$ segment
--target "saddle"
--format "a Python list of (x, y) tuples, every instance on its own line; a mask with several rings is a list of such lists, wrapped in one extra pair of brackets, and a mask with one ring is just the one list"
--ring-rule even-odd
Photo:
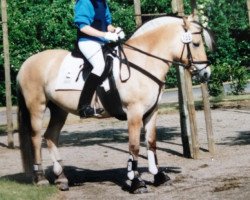
[[(117, 47), (117, 43), (108, 43), (102, 47), (104, 57), (105, 61), (105, 68), (103, 73), (101, 77), (102, 82), (107, 79), (108, 79), (110, 90), (106, 91), (100, 84), (97, 88), (97, 95), (99, 98), (104, 108), (109, 114), (110, 115), (120, 120), (127, 120), (127, 117), (125, 112), (123, 111), (122, 106), (121, 99), (118, 91), (116, 85), (113, 73), (113, 56), (117, 56), (117, 50), (114, 48)], [(93, 69), (93, 67), (92, 66), (80, 50), (77, 44), (78, 43), (75, 43), (74, 48), (71, 52), (72, 56), (78, 58), (80, 58), (84, 60), (84, 66), (82, 69), (82, 77), (85, 81)]]

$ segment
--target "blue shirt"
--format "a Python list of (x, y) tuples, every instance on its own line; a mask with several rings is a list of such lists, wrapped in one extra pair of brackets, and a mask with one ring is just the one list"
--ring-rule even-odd
[[(112, 20), (111, 16), (110, 11), (106, 3), (105, 4), (103, 0), (91, 0), (94, 1), (95, 1), (96, 5), (94, 6), (90, 0), (77, 0), (76, 4), (75, 5), (75, 14), (74, 21), (78, 28), (81, 29), (85, 26), (88, 25), (98, 30), (106, 32), (107, 30), (107, 26), (111, 24)], [(104, 42), (108, 42), (103, 38), (101, 38), (90, 36), (80, 33), (79, 40), (93, 39), (94, 40)]]

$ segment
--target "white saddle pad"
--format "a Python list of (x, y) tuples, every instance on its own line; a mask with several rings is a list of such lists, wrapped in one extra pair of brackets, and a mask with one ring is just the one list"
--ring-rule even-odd
[(56, 84), (56, 91), (61, 90), (82, 90), (84, 82), (83, 78), (82, 77), (82, 73), (81, 71), (83, 67), (83, 59), (73, 57), (70, 52), (64, 59), (60, 67), (59, 73), (57, 77)]
[[(66, 90), (82, 90), (84, 83), (84, 81), (82, 77), (82, 71), (81, 71), (84, 66), (84, 62), (83, 59), (73, 57), (70, 52), (64, 59), (60, 67), (60, 69), (57, 77), (55, 90), (57, 91)], [(119, 64), (120, 62), (118, 58), (112, 56), (113, 58), (113, 74), (115, 79), (119, 77)], [(108, 79), (106, 79), (101, 86), (105, 88), (103, 89), (106, 91), (110, 90), (110, 87)]]

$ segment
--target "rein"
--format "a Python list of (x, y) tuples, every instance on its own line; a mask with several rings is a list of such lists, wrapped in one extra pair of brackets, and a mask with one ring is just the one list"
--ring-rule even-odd
[[(197, 69), (196, 70), (191, 72), (193, 75), (197, 74), (204, 69), (205, 69), (212, 63), (208, 60), (204, 61), (194, 61), (192, 55), (190, 48), (190, 45), (191, 41), (187, 41), (189, 42), (182, 42), (184, 43), (180, 60), (184, 60), (182, 59), (185, 48), (186, 46), (187, 48), (187, 54), (188, 64), (185, 64), (181, 62), (173, 61), (162, 58), (144, 51), (140, 49), (130, 45), (126, 43), (124, 43), (122, 44), (128, 47), (133, 50), (137, 51), (150, 57), (152, 57), (156, 59), (160, 60), (167, 64), (172, 63), (170, 64), (181, 66), (185, 68), (185, 69), (189, 69), (192, 65), (199, 64), (206, 64), (206, 66), (200, 69), (195, 68)], [(191, 33), (192, 34), (202, 34), (202, 31), (197, 32)], [(120, 42), (119, 44), (119, 49), (122, 49), (122, 52), (123, 50), (123, 48), (122, 48)], [(185, 33), (187, 33), (189, 31), (185, 29)], [(125, 55), (124, 51), (123, 54)], [(133, 62), (132, 64), (134, 65)]]
[[(120, 61), (128, 66), (129, 67), (127, 68), (132, 67), (137, 70), (144, 74), (153, 80), (160, 86), (163, 87), (161, 86), (165, 84), (166, 83), (162, 81), (150, 73), (139, 66), (129, 61), (128, 60), (126, 57), (126, 56), (121, 44), (118, 47), (120, 51), (124, 55), (124, 59), (122, 59)], [(129, 70), (129, 75), (130, 73), (130, 68)], [(127, 44), (125, 43), (124, 43), (125, 45)], [(145, 53), (147, 56), (146, 52)], [(121, 56), (119, 57), (121, 58)], [(123, 82), (125, 82), (124, 80)]]
[(179, 65), (185, 67), (183, 68), (187, 68), (189, 66), (183, 63), (169, 60), (165, 59), (149, 53), (144, 51), (140, 49), (130, 45), (126, 43), (124, 43), (122, 44), (128, 47), (133, 50), (137, 51), (150, 57), (152, 57), (162, 61), (167, 64), (171, 63), (175, 65)]

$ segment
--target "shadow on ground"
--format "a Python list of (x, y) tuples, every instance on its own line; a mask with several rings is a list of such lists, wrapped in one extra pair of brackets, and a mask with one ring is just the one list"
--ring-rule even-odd
[(236, 137), (227, 137), (222, 140), (226, 141), (224, 142), (217, 143), (217, 144), (222, 145), (234, 146), (235, 145), (250, 145), (250, 131), (240, 131)]
[[(104, 170), (94, 170), (79, 168), (72, 166), (65, 166), (64, 169), (65, 174), (68, 179), (70, 188), (71, 187), (75, 187), (84, 185), (86, 183), (99, 183), (108, 182), (112, 184), (120, 186), (122, 190), (127, 190), (129, 189), (129, 185), (127, 179), (127, 169), (125, 168), (120, 168)], [(1, 177), (0, 178), (0, 179), (7, 180), (23, 184), (32, 184), (32, 178), (29, 174), (29, 176), (24, 173), (17, 173), (19, 174), (14, 174)], [(52, 167), (48, 167), (45, 171), (45, 175), (51, 184), (54, 184), (55, 178), (55, 177), (52, 171)], [(160, 169), (164, 171), (167, 173), (181, 173), (181, 169), (177, 167), (165, 167)], [(148, 172), (148, 168), (139, 168), (140, 173), (144, 173)], [(149, 185), (153, 185), (153, 182), (145, 180), (146, 184)]]
[[(82, 132), (84, 131), (70, 132), (64, 131), (61, 133), (59, 141), (60, 145), (64, 147), (69, 146), (89, 146), (95, 144), (107, 143), (111, 142), (124, 143), (128, 142), (128, 133), (127, 129), (102, 129), (104, 130), (90, 131)], [(180, 128), (176, 127), (166, 128), (164, 127), (159, 127), (157, 130), (157, 141), (169, 141), (173, 140), (177, 137), (180, 137), (180, 133), (178, 129)], [(142, 138), (140, 139), (144, 140), (144, 134), (141, 134)]]

